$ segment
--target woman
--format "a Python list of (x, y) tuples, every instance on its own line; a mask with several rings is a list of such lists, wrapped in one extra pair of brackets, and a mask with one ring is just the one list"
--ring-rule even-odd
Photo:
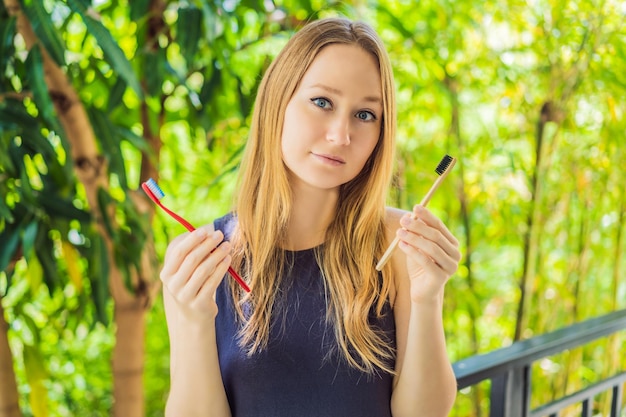
[[(266, 73), (259, 88), (249, 139), (240, 170), (239, 190), (234, 212), (211, 224), (175, 239), (169, 246), (161, 275), (171, 347), (171, 389), (165, 413), (170, 416), (447, 416), (456, 395), (455, 380), (446, 351), (442, 320), (443, 286), (457, 268), (460, 257), (457, 240), (437, 217), (419, 205), (411, 213), (384, 207), (393, 168), (396, 113), (392, 69), (382, 41), (368, 25), (343, 19), (325, 19), (308, 24), (287, 43)], [(375, 269), (376, 263), (396, 234), (402, 241), (380, 274)], [(250, 285), (251, 293), (244, 293), (231, 278), (223, 279), (231, 263)]]

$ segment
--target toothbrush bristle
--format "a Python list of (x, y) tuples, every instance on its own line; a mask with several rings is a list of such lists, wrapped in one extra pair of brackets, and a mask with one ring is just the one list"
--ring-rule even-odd
[(155, 181), (151, 178), (145, 182), (147, 186), (157, 199), (162, 199), (165, 195), (164, 193)]
[(436, 173), (441, 176), (448, 168), (450, 165), (453, 159), (454, 158), (448, 155), (445, 155), (442, 159), (438, 165), (435, 170)]

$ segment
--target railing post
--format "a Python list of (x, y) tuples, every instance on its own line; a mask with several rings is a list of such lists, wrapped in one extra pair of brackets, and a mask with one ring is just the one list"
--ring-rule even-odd
[(619, 417), (621, 414), (621, 408), (623, 391), (622, 390), (622, 383), (618, 383), (618, 385), (614, 386), (612, 392), (611, 417)]
[(496, 377), (491, 380), (490, 411), (490, 417), (527, 417), (529, 408), (530, 378), (530, 366), (526, 365), (522, 367), (512, 369)]

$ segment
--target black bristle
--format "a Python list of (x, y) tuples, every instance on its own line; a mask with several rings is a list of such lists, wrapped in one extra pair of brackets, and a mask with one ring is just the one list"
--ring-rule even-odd
[(436, 168), (435, 171), (438, 175), (442, 175), (446, 170), (449, 166), (453, 159), (452, 157), (446, 154), (442, 159)]

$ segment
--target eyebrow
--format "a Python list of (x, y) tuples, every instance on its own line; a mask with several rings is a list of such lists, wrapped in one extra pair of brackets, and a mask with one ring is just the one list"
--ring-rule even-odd
[[(343, 94), (341, 90), (322, 84), (318, 83), (310, 86), (307, 88), (320, 88), (329, 92), (340, 96)], [(363, 98), (364, 101), (373, 102), (382, 104), (382, 99), (378, 96), (367, 96)]]

